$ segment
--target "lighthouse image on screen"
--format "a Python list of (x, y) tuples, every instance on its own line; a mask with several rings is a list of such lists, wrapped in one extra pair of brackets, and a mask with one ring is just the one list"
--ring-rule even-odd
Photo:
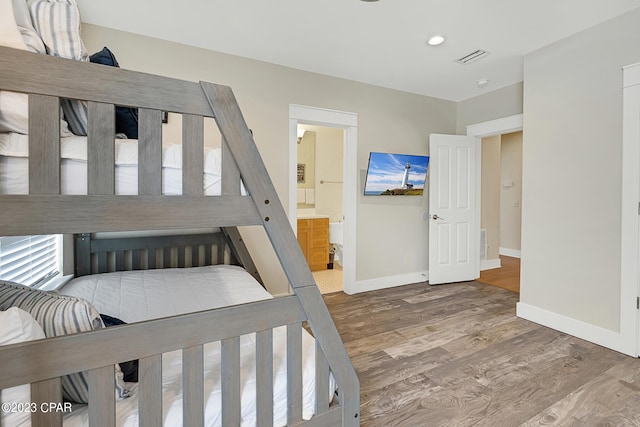
[(364, 195), (389, 195), (393, 196), (404, 195), (422, 195), (424, 190), (429, 159), (428, 156), (372, 152), (371, 152), (369, 158)]

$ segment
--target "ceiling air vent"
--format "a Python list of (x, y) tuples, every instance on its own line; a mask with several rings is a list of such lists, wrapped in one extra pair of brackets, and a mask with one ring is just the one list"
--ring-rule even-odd
[(467, 64), (474, 61), (478, 60), (488, 55), (490, 53), (489, 52), (482, 50), (477, 50), (464, 56), (456, 60), (455, 62), (462, 64)]

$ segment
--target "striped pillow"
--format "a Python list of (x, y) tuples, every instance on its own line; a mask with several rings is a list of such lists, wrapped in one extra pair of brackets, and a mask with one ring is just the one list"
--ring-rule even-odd
[[(81, 24), (79, 10), (75, 0), (28, 0), (29, 6), (34, 26), (45, 45), (47, 54), (54, 56), (88, 62), (89, 56), (80, 35)], [(61, 104), (65, 117), (71, 131), (77, 135), (87, 136), (87, 105), (85, 101), (62, 99)]]
[[(39, 323), (47, 337), (52, 337), (71, 334), (103, 328), (104, 326), (99, 314), (96, 310), (88, 301), (78, 298), (63, 296), (10, 282), (0, 281), (0, 310), (6, 310), (11, 307), (17, 307), (29, 313)], [(88, 389), (87, 376), (82, 372), (71, 374), (61, 379), (63, 396), (67, 400), (80, 403), (88, 403)], [(116, 363), (116, 391), (119, 398), (129, 397), (130, 392), (126, 389), (120, 367)]]

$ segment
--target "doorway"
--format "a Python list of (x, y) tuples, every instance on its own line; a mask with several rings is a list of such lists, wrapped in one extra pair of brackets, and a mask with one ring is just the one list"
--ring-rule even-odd
[(341, 129), (343, 134), (343, 166), (342, 233), (343, 237), (342, 260), (342, 288), (345, 293), (350, 294), (354, 293), (356, 282), (356, 203), (358, 199), (357, 183), (358, 179), (357, 156), (357, 114), (353, 113), (291, 104), (289, 110), (289, 217), (293, 230), (297, 230), (298, 205), (297, 200), (298, 192), (297, 183), (298, 177), (297, 158), (298, 146), (298, 125), (305, 125)]
[[(343, 262), (343, 207), (344, 129), (304, 124), (298, 124), (297, 202), (298, 238), (307, 240), (300, 245), (308, 259), (314, 259), (315, 253), (320, 249), (326, 259), (319, 263), (310, 263), (312, 274), (321, 293), (326, 294), (343, 290), (342, 268)], [(324, 225), (324, 229), (301, 232), (300, 224), (308, 225), (310, 220)], [(310, 239), (310, 233), (322, 235)]]
[(519, 294), (520, 282), (522, 170), (522, 131), (500, 134), (482, 138), (481, 238), (481, 272), (479, 282), (504, 288)]

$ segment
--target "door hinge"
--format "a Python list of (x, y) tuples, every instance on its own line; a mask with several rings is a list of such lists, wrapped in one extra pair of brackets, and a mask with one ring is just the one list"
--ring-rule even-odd
[(638, 215), (640, 215), (640, 201), (638, 204)]
[(640, 309), (640, 297), (637, 297), (636, 304), (637, 302), (636, 306), (637, 304), (637, 309)]

